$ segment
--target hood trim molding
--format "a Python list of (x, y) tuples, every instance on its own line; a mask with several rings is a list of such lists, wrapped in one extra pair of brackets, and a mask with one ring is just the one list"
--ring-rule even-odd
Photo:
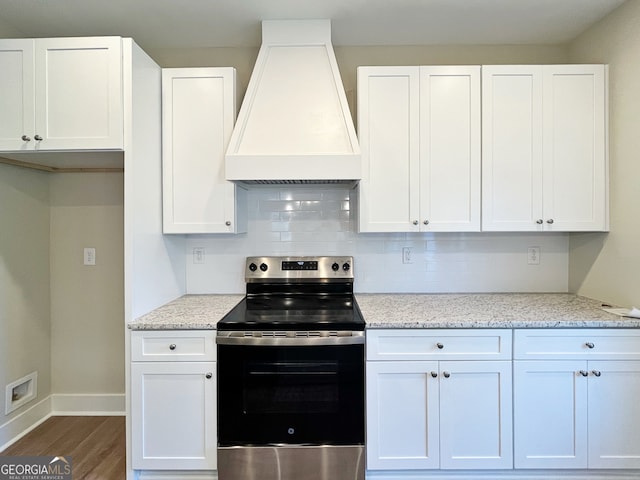
[(358, 181), (361, 177), (361, 154), (350, 111), (331, 42), (330, 20), (262, 21), (263, 40), (229, 144), (225, 160), (225, 173), (227, 180), (246, 182), (265, 181)]

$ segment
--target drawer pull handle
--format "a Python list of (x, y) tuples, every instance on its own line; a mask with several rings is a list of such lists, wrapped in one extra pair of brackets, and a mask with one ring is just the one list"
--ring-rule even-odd
[(443, 349), (444, 347), (445, 346), (441, 343), (439, 341), (436, 345), (438, 349)]
[(593, 370), (592, 373), (594, 376), (599, 377), (601, 376), (601, 372), (596, 370)]
[(594, 343), (590, 342), (586, 342), (588, 343), (585, 343), (586, 347), (590, 348), (588, 349), (593, 349), (595, 347)]
[(211, 379), (213, 375), (211, 374), (213, 373), (210, 372), (206, 373), (205, 377), (208, 379)]
[(445, 371), (444, 373), (443, 371), (443, 376), (446, 378), (450, 378), (451, 374), (449, 372)]
[(583, 377), (587, 377), (588, 376), (588, 372), (584, 370), (580, 370), (579, 372)]
[(170, 344), (169, 347), (169, 349), (173, 351), (174, 350), (176, 349), (177, 345), (175, 344)]
[(432, 370), (431, 375), (433, 378), (437, 378), (438, 374), (438, 373), (433, 371)]

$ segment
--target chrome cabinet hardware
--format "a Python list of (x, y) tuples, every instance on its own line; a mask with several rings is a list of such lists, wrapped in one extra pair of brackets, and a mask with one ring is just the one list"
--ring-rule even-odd
[(412, 225), (418, 225), (419, 224), (418, 220), (414, 220), (412, 223), (414, 224)]
[(34, 138), (37, 141), (42, 141), (43, 139), (44, 138), (39, 135), (35, 135)]
[(438, 349), (443, 349), (444, 347), (445, 346), (441, 343), (439, 341), (436, 345)]
[(211, 372), (207, 372), (205, 376), (207, 380), (208, 379), (210, 379), (214, 376), (213, 375)]
[(588, 376), (588, 372), (584, 370), (580, 370), (579, 373), (581, 375), (584, 377), (587, 377)]
[(595, 347), (594, 343), (590, 342), (586, 342), (585, 345), (587, 347), (590, 349), (593, 349)]
[(536, 223), (539, 224), (543, 224), (543, 219), (540, 219), (536, 220)]
[(594, 370), (591, 372), (594, 376), (599, 377), (601, 376), (601, 372), (596, 370)]
[(433, 371), (430, 373), (433, 378), (437, 378), (438, 374), (437, 372)]
[(176, 344), (170, 344), (169, 347), (170, 350), (175, 350), (177, 346)]
[(426, 219), (423, 221), (424, 225), (428, 225), (429, 224), (429, 220), (427, 219)]
[(21, 139), (26, 142), (32, 141), (31, 140), (31, 138), (26, 135), (22, 135)]
[(231, 221), (226, 221), (225, 224), (227, 226), (231, 226)]
[(554, 220), (552, 219), (548, 219), (547, 222), (549, 224), (553, 224), (554, 222)]
[(444, 373), (443, 371), (443, 376), (446, 378), (450, 378), (451, 375), (450, 372), (445, 371)]

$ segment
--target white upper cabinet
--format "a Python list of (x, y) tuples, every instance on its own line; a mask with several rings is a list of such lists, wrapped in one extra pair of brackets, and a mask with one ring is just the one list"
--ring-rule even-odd
[(234, 233), (246, 231), (246, 214), (239, 217), (237, 212), (245, 212), (246, 191), (225, 179), (225, 154), (232, 131), (236, 114), (235, 70), (231, 68), (177, 68), (163, 70), (163, 233)]
[(122, 48), (120, 37), (90, 37), (86, 38), (68, 38), (0, 40), (0, 69), (3, 73), (0, 83), (0, 151), (64, 150), (107, 150), (123, 148), (123, 101)]
[(480, 227), (480, 67), (359, 67), (358, 72), (358, 122), (363, 164), (363, 175), (359, 187), (359, 227), (361, 232), (479, 231)]
[(482, 229), (489, 231), (595, 231), (608, 229), (608, 214), (606, 132), (607, 105), (606, 85), (607, 71), (604, 65), (539, 65), (535, 66), (483, 66), (482, 99), (482, 197)]

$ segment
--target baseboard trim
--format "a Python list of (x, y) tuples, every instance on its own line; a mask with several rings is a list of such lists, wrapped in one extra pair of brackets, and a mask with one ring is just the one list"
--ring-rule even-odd
[(126, 411), (125, 404), (125, 394), (52, 394), (51, 411), (52, 415), (57, 416), (124, 416)]
[(0, 426), (0, 452), (2, 452), (11, 445), (41, 424), (51, 416), (51, 396), (46, 397)]

